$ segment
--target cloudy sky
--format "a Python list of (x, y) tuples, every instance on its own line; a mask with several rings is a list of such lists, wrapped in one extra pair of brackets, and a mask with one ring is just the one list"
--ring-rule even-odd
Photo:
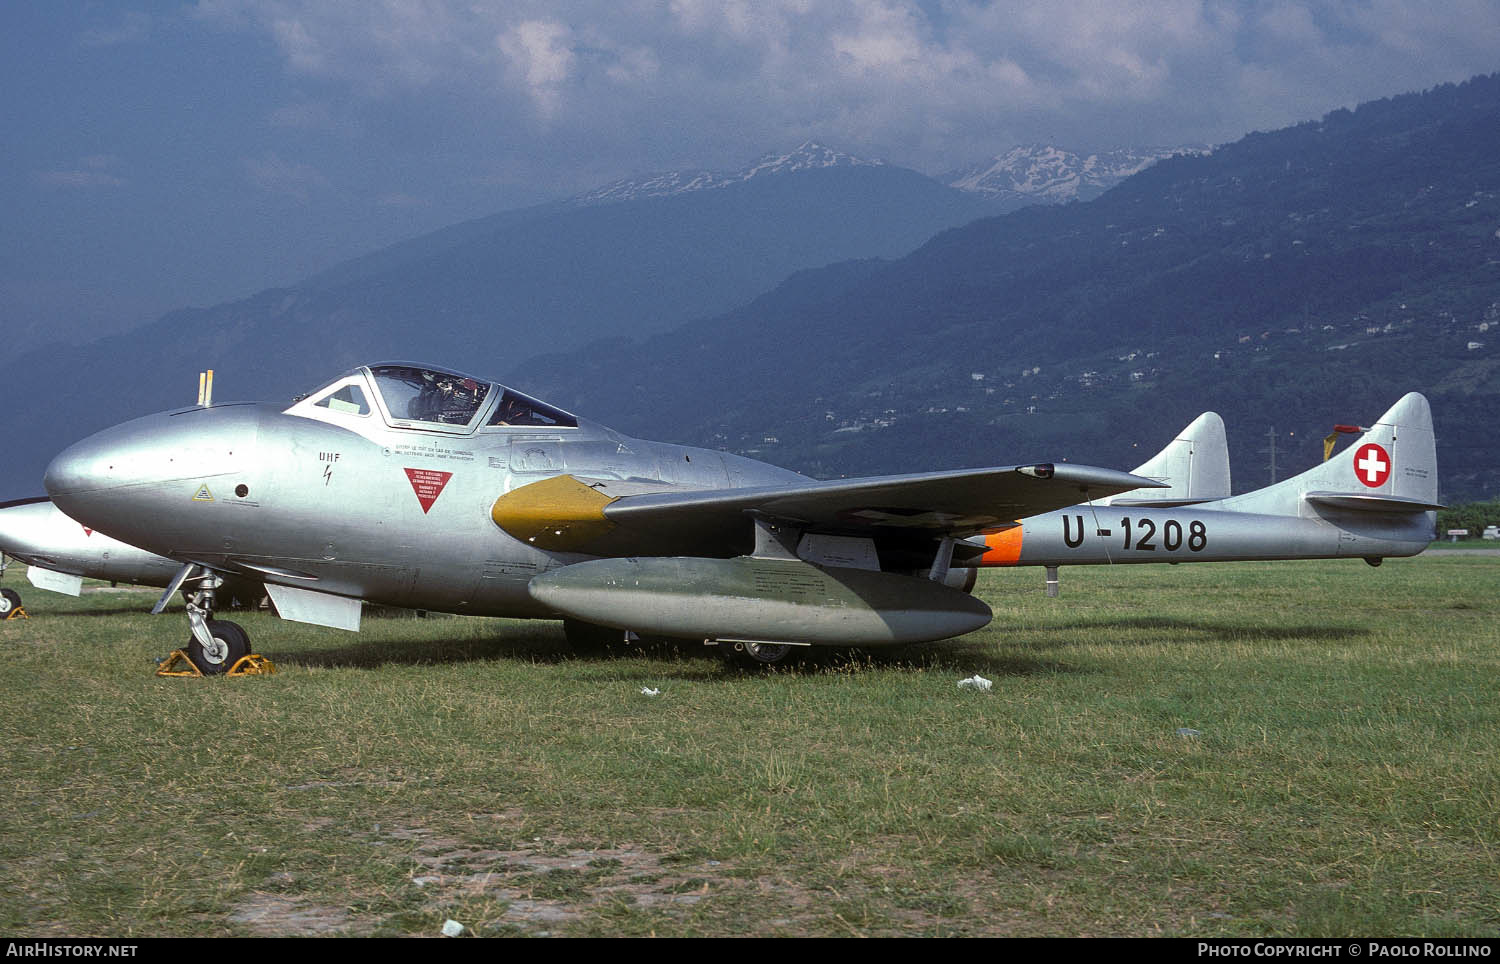
[(185, 305), (212, 304), (296, 280), (359, 253), (468, 218), (570, 194), (621, 176), (675, 168), (731, 169), (810, 139), (937, 174), (1032, 141), (1079, 149), (1217, 143), (1318, 116), (1337, 107), (1500, 69), (1500, 0), (993, 0), (618, 0), (588, 3), (569, 0), (225, 0), (71, 3), (13, 0), (0, 6), (0, 331), (24, 338), (121, 327)]

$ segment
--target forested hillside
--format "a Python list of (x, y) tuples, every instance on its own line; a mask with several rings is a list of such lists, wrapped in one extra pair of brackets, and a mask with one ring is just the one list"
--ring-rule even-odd
[(579, 411), (605, 414), (623, 429), (719, 445), (824, 476), (1052, 457), (1129, 466), (1201, 411), (1215, 408), (1228, 422), (1237, 490), (1269, 479), (1269, 432), (1275, 431), (1280, 473), (1322, 457), (1321, 438), (1334, 422), (1370, 422), (1406, 391), (1423, 390), (1434, 402), (1444, 497), (1478, 497), (1500, 492), (1500, 461), (1494, 454), (1500, 410), (1500, 76), (1370, 103), (1282, 131), (1252, 134), (1207, 156), (1181, 156), (1161, 162), (1091, 202), (1021, 211), (945, 232), (906, 258), (809, 272), (743, 309), (640, 342), (623, 339), (523, 367), (511, 379)]

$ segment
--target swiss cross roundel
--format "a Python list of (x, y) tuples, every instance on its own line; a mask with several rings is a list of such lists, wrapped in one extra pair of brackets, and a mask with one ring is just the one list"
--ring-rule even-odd
[(1366, 443), (1356, 451), (1354, 461), (1355, 474), (1361, 483), (1372, 488), (1382, 486), (1389, 478), (1392, 466), (1392, 461), (1388, 453), (1381, 445), (1374, 443)]

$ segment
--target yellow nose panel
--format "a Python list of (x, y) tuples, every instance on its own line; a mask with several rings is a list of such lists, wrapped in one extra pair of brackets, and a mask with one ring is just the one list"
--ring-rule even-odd
[(519, 540), (543, 549), (558, 551), (576, 551), (612, 530), (615, 524), (604, 516), (604, 508), (617, 499), (569, 475), (560, 475), (522, 486), (498, 498), (492, 506), (491, 519), (505, 532)]

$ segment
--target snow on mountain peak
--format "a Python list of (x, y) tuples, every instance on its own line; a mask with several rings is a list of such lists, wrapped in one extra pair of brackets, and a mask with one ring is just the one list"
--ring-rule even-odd
[(806, 141), (791, 152), (779, 154), (773, 152), (765, 155), (752, 165), (739, 173), (740, 179), (747, 180), (752, 177), (769, 173), (783, 173), (840, 166), (873, 166), (885, 163), (880, 161), (867, 161), (825, 146), (814, 141)]
[(573, 197), (569, 202), (579, 206), (668, 196), (729, 186), (761, 176), (844, 166), (880, 166), (885, 162), (865, 160), (809, 140), (788, 152), (772, 152), (764, 155), (747, 167), (735, 172), (716, 172), (700, 170), (663, 172), (638, 177), (622, 179)]
[(1177, 154), (1200, 152), (1197, 148), (1122, 150), (1082, 155), (1054, 146), (1032, 144), (1019, 146), (977, 165), (942, 176), (940, 180), (957, 189), (979, 194), (999, 202), (1036, 202), (1053, 203), (1091, 198), (1161, 159)]
[[(1161, 159), (1175, 154), (1202, 152), (1199, 148), (1119, 150), (1081, 155), (1053, 145), (1032, 144), (1017, 146), (984, 162), (938, 177), (943, 184), (1005, 204), (1050, 203), (1090, 199)], [(789, 151), (767, 153), (743, 169), (729, 173), (704, 170), (667, 171), (636, 177), (624, 178), (573, 197), (569, 203), (580, 206), (671, 196), (732, 186), (759, 177), (836, 167), (881, 166), (885, 161), (863, 159), (810, 140)]]

